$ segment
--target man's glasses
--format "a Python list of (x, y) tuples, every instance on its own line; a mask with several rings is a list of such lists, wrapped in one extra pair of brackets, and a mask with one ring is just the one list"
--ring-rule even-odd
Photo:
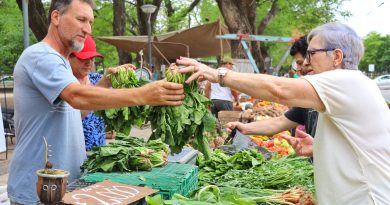
[(309, 64), (311, 61), (311, 56), (317, 53), (318, 52), (326, 52), (335, 50), (337, 48), (321, 48), (319, 49), (315, 49), (307, 50), (307, 52), (305, 56), (305, 58)]

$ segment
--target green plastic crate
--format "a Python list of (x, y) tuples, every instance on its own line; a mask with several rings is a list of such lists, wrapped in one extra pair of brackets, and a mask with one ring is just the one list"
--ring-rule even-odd
[(197, 188), (198, 184), (198, 167), (190, 164), (169, 163), (163, 167), (153, 168), (152, 171), (145, 171), (126, 173), (103, 173), (99, 172), (95, 173), (91, 173), (84, 176), (81, 179), (87, 182), (100, 182), (106, 179), (115, 182), (133, 185), (141, 186), (145, 186), (153, 189), (160, 190), (155, 194), (159, 194), (165, 199), (169, 199), (176, 193), (186, 196), (188, 193)]

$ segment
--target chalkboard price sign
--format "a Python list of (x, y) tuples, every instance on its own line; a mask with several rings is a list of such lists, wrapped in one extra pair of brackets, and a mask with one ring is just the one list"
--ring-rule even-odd
[(106, 179), (105, 181), (98, 183), (92, 185), (84, 188), (79, 189), (69, 193), (65, 194), (63, 201), (64, 204), (85, 205), (93, 204), (108, 205), (125, 205), (130, 204), (139, 200), (149, 195), (157, 192), (158, 191), (148, 188), (135, 186), (124, 184), (112, 182)]

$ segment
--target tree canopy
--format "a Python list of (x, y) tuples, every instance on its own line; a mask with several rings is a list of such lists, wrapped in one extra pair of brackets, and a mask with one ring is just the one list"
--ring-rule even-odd
[[(0, 65), (1, 73), (4, 73), (8, 74), (12, 73), (15, 64), (20, 55), (23, 51), (24, 47), (23, 40), (23, 21), (21, 13), (18, 8), (16, 2), (6, 1), (0, 1), (0, 57)], [(32, 43), (36, 42), (34, 35), (30, 35), (30, 42)]]
[(374, 64), (375, 66), (375, 73), (380, 73), (378, 74), (386, 73), (390, 73), (390, 35), (387, 35), (383, 36), (378, 33), (374, 32), (370, 32), (364, 39), (365, 54), (364, 54), (363, 58), (360, 63), (359, 68), (361, 70), (365, 72), (368, 72), (368, 65), (370, 64)]
[[(247, 33), (257, 35), (283, 36), (298, 37), (305, 34), (317, 25), (334, 20), (336, 15), (349, 16), (348, 11), (341, 11), (339, 6), (344, 0), (305, 0), (289, 1), (267, 0), (150, 0), (95, 0), (97, 6), (95, 10), (95, 20), (93, 28), (93, 36), (132, 35), (147, 35), (147, 15), (143, 13), (140, 7), (145, 4), (154, 4), (157, 8), (156, 12), (151, 15), (153, 33), (158, 34), (190, 27), (221, 19), (229, 28), (230, 33)], [(0, 61), (0, 68), (5, 72), (10, 73), (23, 50), (23, 40), (21, 0), (0, 0), (0, 45), (0, 53), (2, 57)], [(390, 45), (389, 36), (381, 36), (375, 33), (371, 33), (365, 39), (366, 53), (359, 68), (366, 72), (368, 64), (375, 64), (378, 72), (389, 72), (390, 58)], [(46, 33), (48, 24), (47, 20), (47, 12), (50, 0), (29, 0), (30, 40), (31, 44), (42, 39)], [(274, 43), (250, 42), (252, 53), (260, 68), (264, 67), (264, 57), (273, 58), (272, 65), (274, 68), (286, 51), (289, 45), (285, 43)], [(97, 40), (97, 50), (105, 56), (104, 61), (105, 67), (127, 62), (137, 63), (137, 54), (129, 54), (101, 41)], [(233, 41), (231, 56), (235, 58), (246, 58), (238, 42)], [(287, 61), (283, 66), (288, 67), (291, 61)]]

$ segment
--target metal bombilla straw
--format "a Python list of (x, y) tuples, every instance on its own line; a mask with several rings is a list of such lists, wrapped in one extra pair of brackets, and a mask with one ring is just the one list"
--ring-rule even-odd
[(53, 166), (53, 164), (49, 161), (49, 157), (51, 157), (51, 155), (49, 155), (49, 151), (50, 153), (51, 151), (49, 148), (51, 145), (48, 144), (46, 139), (43, 135), (43, 139), (45, 144), (45, 170), (46, 174), (49, 168), (50, 170)]

